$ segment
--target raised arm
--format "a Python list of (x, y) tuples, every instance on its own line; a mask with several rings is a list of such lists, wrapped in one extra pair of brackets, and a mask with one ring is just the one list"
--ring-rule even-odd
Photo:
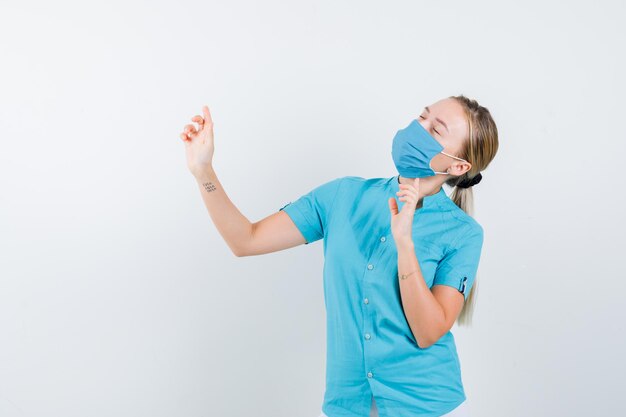
[(306, 243), (305, 238), (296, 225), (284, 211), (279, 211), (256, 223), (252, 223), (240, 212), (227, 195), (214, 170), (212, 164), (214, 149), (213, 123), (208, 106), (203, 106), (203, 116), (197, 115), (190, 119), (199, 125), (187, 124), (180, 136), (185, 144), (186, 150), (187, 165), (198, 184), (204, 203), (215, 226), (233, 253), (237, 256), (245, 256), (263, 254), (277, 251)]
[(204, 203), (215, 226), (232, 251), (237, 256), (248, 256), (264, 254), (278, 251), (306, 243), (305, 238), (288, 215), (282, 210), (272, 214), (255, 223), (251, 223), (238, 209), (227, 196), (215, 173), (212, 169), (205, 174), (196, 177)]

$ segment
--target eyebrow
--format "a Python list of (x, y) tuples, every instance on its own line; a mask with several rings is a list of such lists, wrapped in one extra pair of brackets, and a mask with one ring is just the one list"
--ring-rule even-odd
[[(449, 129), (446, 123), (442, 120), (438, 118), (435, 119), (444, 126), (448, 132), (449, 134)], [(425, 110), (429, 113), (430, 113), (430, 110), (428, 106), (425, 106)]]

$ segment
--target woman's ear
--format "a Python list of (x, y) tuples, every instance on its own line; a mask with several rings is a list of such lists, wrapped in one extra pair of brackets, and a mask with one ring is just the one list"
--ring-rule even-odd
[(472, 165), (468, 162), (463, 162), (459, 161), (453, 163), (451, 169), (452, 167), (450, 174), (452, 174), (456, 176), (460, 176), (471, 170)]

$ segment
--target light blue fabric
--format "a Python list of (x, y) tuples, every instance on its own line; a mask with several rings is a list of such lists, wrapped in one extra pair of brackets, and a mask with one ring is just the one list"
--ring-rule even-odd
[(431, 161), (437, 154), (442, 153), (458, 160), (467, 162), (466, 160), (447, 153), (443, 151), (444, 147), (414, 118), (406, 128), (398, 130), (393, 139), (392, 144), (392, 158), (398, 171), (403, 177), (410, 178), (421, 178), (431, 176), (438, 174), (449, 174), (446, 172), (434, 171), (431, 166)]
[[(450, 330), (429, 348), (419, 348), (403, 312), (397, 273), (397, 249), (391, 232), (388, 199), (395, 196), (399, 188), (399, 176), (366, 179), (354, 176), (346, 176), (326, 182), (279, 209), (288, 214), (309, 244), (322, 238), (325, 259), (323, 281), (327, 326), (326, 389), (321, 410), (330, 417), (359, 417), (369, 415), (372, 393), (381, 417), (438, 417), (454, 409), (466, 399), (454, 338)], [(427, 285), (447, 285), (462, 291), (466, 300), (476, 275), (483, 241), (483, 227), (453, 203), (442, 188), (437, 194), (424, 197), (423, 205), (414, 214), (413, 238), (417, 258)], [(397, 200), (400, 210), (405, 203)]]

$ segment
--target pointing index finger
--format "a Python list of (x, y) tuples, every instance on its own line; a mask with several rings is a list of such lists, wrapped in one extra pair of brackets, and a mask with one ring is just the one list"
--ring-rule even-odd
[(212, 125), (213, 123), (211, 115), (209, 109), (207, 105), (204, 105), (202, 108), (205, 121), (205, 123)]

